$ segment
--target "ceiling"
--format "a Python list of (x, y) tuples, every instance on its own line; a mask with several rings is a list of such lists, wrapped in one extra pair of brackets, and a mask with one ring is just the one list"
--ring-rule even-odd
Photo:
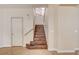
[(59, 4), (59, 6), (78, 6), (78, 4)]
[(48, 7), (48, 4), (32, 4), (32, 7)]
[(29, 7), (27, 8), (32, 7), (47, 7), (49, 5), (45, 4), (0, 4), (0, 8), (6, 8), (7, 7), (12, 8), (10, 7), (14, 8), (12, 7), (18, 8), (16, 7), (21, 8), (25, 8)]
[(28, 7), (28, 8), (33, 6), (30, 4), (0, 4), (0, 8), (7, 8), (5, 7), (10, 8), (14, 8), (12, 7), (17, 8), (24, 8)]
[[(36, 8), (36, 7), (48, 7), (48, 4), (0, 4), (0, 8), (6, 8), (7, 7), (7, 8), (9, 7), (9, 8), (13, 8), (14, 7), (14, 8), (29, 8), (30, 7)], [(79, 6), (78, 4), (56, 4), (56, 5), (58, 5), (58, 6)], [(55, 5), (55, 4), (54, 4)]]

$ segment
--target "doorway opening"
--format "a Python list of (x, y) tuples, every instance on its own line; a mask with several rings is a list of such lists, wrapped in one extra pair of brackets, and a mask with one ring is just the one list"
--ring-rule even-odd
[(39, 7), (41, 8), (34, 8), (34, 12), (35, 20), (35, 25), (43, 25), (44, 24), (45, 12), (45, 8)]
[(35, 8), (35, 15), (37, 16), (41, 15), (39, 16), (44, 16), (45, 12), (45, 8)]

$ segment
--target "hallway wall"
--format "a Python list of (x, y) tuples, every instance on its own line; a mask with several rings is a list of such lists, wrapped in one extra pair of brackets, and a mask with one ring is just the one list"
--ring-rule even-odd
[(24, 35), (23, 43), (24, 41), (23, 46), (26, 46), (26, 43), (29, 43), (31, 39), (32, 41), (33, 39), (33, 31), (32, 31), (26, 36), (25, 37), (25, 33), (29, 31), (29, 30), (33, 28), (33, 14), (32, 7), (28, 8), (30, 7), (23, 7), (25, 8), (21, 7), (16, 7), (18, 8), (15, 7), (11, 8), (13, 7), (7, 8), (8, 7), (3, 8), (0, 8), (0, 47), (10, 47), (11, 45), (11, 17), (23, 17), (23, 22), (24, 20), (23, 25), (23, 27), (24, 31), (23, 29), (24, 33), (23, 35)]
[(79, 16), (78, 15), (78, 8), (74, 7), (59, 7), (58, 10), (58, 46), (57, 44), (58, 49), (67, 50), (75, 50), (73, 49), (77, 48), (77, 42), (78, 36), (77, 38), (78, 35), (76, 31), (78, 31), (77, 27), (78, 28), (77, 26), (79, 25), (77, 24)]
[(78, 49), (79, 44), (78, 46), (78, 41), (79, 37), (78, 37), (79, 35), (78, 30), (79, 32), (79, 28), (78, 24), (79, 20), (78, 21), (79, 17), (78, 14), (79, 16), (79, 9), (76, 7), (68, 6), (64, 6), (66, 7), (62, 6), (50, 5), (48, 7), (49, 12), (48, 10), (48, 50), (52, 50), (65, 51), (74, 51), (77, 47)]
[(38, 25), (43, 25), (44, 24), (43, 19), (44, 21), (44, 17), (42, 16), (35, 16), (35, 24)]
[(48, 45), (48, 50), (51, 51), (55, 48), (54, 43), (54, 20), (55, 8), (51, 5), (49, 5), (48, 8), (48, 41), (47, 39)]
[[(66, 7), (62, 6), (50, 5), (52, 4), (48, 5), (47, 12), (46, 16), (45, 14), (45, 18), (44, 22), (45, 21), (44, 26), (45, 24), (45, 30), (47, 38), (48, 48), (49, 51), (57, 50), (62, 51), (71, 51), (77, 48), (78, 50), (79, 48), (79, 31), (78, 33), (79, 29), (79, 22), (78, 24), (79, 20), (79, 15), (78, 17), (79, 13), (79, 9), (78, 7), (64, 6)], [(23, 17), (24, 22), (23, 23), (24, 27), (23, 25), (24, 33), (23, 31), (24, 35), (23, 33), (24, 37), (23, 46), (25, 47), (26, 45), (24, 44), (28, 43), (33, 40), (33, 31), (32, 31), (27, 35), (25, 37), (25, 33), (26, 33), (31, 29), (33, 28), (33, 19), (34, 17), (32, 7), (28, 7), (22, 8), (21, 7), (17, 8), (13, 7), (12, 9), (12, 7), (8, 8), (7, 7), (5, 8), (1, 8), (0, 6), (0, 47), (10, 47), (11, 45), (11, 17)], [(40, 21), (41, 17), (40, 19), (39, 17), (37, 18), (39, 21), (36, 21), (37, 24), (43, 23), (43, 21)]]

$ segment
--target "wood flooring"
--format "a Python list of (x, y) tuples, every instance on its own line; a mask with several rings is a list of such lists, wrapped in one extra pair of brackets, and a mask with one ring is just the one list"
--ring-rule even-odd
[(73, 53), (74, 52), (68, 53), (70, 52), (66, 53), (58, 53), (55, 51), (49, 51), (46, 49), (29, 49), (22, 47), (10, 47), (12, 48), (9, 47), (7, 48), (0, 48), (0, 55), (79, 55), (79, 51), (77, 51)]

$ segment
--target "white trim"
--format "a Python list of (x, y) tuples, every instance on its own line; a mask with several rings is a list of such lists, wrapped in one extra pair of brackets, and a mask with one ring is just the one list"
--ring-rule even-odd
[(58, 53), (65, 52), (75, 52), (75, 50), (57, 50)]
[(25, 47), (26, 47), (26, 43), (25, 45), (22, 46)]
[(65, 50), (55, 49), (57, 48), (49, 49), (48, 47), (48, 51), (57, 51), (58, 53), (67, 52), (76, 52), (74, 51), (79, 50), (79, 48), (77, 48), (69, 50)]
[(24, 48), (26, 48), (26, 46), (21, 46)]
[(75, 48), (74, 50), (79, 50), (79, 48)]
[(57, 51), (57, 49), (54, 49), (56, 48), (50, 49), (48, 47), (48, 51)]
[(2, 45), (0, 48), (11, 47), (11, 45)]

